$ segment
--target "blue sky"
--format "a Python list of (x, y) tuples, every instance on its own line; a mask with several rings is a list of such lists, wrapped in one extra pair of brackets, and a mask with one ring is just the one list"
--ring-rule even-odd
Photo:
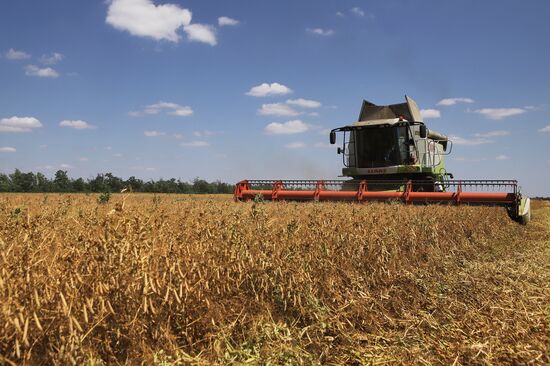
[(341, 171), (341, 158), (329, 144), (327, 130), (356, 121), (363, 98), (378, 104), (402, 103), (405, 94), (412, 96), (423, 110), (427, 126), (453, 137), (454, 147), (446, 165), (456, 178), (517, 179), (529, 195), (550, 195), (550, 94), (548, 1), (410, 1), (403, 0), (353, 1), (298, 1), (114, 0), (110, 1), (20, 0), (0, 2), (0, 171), (10, 173), (16, 168), (53, 174), (58, 169), (68, 170), (71, 176), (91, 177), (100, 172), (110, 172), (123, 177), (192, 179), (196, 176), (232, 182), (245, 178), (335, 178)]

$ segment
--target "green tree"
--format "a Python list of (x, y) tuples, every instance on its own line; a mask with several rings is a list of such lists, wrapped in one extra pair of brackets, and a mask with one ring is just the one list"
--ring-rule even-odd
[(68, 176), (67, 171), (59, 170), (55, 173), (54, 182), (55, 190), (59, 192), (64, 192), (71, 191), (71, 181)]
[(120, 192), (124, 187), (123, 180), (120, 178), (115, 176), (111, 173), (110, 172), (105, 174), (105, 184), (111, 192)]
[(11, 180), (9, 176), (5, 174), (0, 173), (0, 191), (3, 192), (8, 192), (13, 190), (13, 188)]
[(35, 173), (31, 172), (25, 173), (17, 169), (11, 174), (4, 174), (0, 173), (0, 192), (86, 192), (90, 191), (97, 192), (118, 192), (125, 188), (130, 188), (135, 192), (168, 193), (231, 193), (233, 190), (233, 185), (219, 181), (211, 182), (196, 177), (192, 182), (185, 182), (175, 178), (167, 179), (151, 180), (146, 182), (133, 176), (130, 177), (126, 180), (115, 176), (111, 173), (97, 174), (95, 178), (86, 180), (82, 178), (72, 179), (68, 176), (67, 171), (59, 170), (55, 173), (54, 178), (50, 179), (40, 172)]
[(89, 181), (90, 190), (94, 192), (104, 192), (107, 190), (107, 186), (105, 183), (105, 179), (103, 174), (97, 174), (97, 176), (93, 179)]
[(194, 193), (213, 193), (213, 191), (212, 187), (207, 181), (197, 178), (196, 177), (193, 181), (193, 189)]
[(75, 192), (83, 192), (88, 191), (88, 184), (82, 178), (78, 178), (72, 182), (72, 186)]
[(18, 169), (16, 169), (13, 174), (10, 175), (11, 180), (13, 188), (13, 191), (20, 192), (31, 192), (35, 190), (36, 184), (35, 176), (33, 172), (25, 173), (22, 172)]
[(52, 191), (52, 182), (43, 174), (39, 172), (37, 173), (36, 174), (36, 190), (40, 192), (48, 192)]
[(187, 182), (183, 182), (179, 180), (178, 180), (177, 184), (178, 188), (178, 193), (192, 193), (192, 185)]
[(126, 186), (130, 188), (131, 188), (132, 191), (137, 192), (141, 191), (143, 188), (144, 183), (143, 180), (139, 179), (138, 179), (134, 176), (132, 176), (128, 178), (124, 184)]

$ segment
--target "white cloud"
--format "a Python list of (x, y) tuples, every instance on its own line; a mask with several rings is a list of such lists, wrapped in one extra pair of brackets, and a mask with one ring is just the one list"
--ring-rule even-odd
[(169, 114), (182, 117), (189, 116), (193, 114), (192, 108), (188, 106), (185, 106), (177, 108), (175, 110), (169, 113)]
[(216, 31), (214, 27), (209, 25), (201, 24), (192, 24), (184, 26), (184, 30), (186, 33), (190, 41), (202, 42), (214, 46), (217, 44)]
[(185, 142), (181, 143), (180, 145), (184, 147), (207, 147), (211, 145), (206, 141), (196, 140), (197, 141)]
[(85, 157), (81, 157), (80, 156), (79, 161), (84, 162), (90, 161), (89, 160), (89, 158)]
[(184, 106), (174, 103), (168, 102), (164, 102), (160, 101), (160, 102), (146, 106), (142, 111), (137, 111), (129, 112), (129, 115), (136, 117), (139, 117), (145, 115), (152, 115), (160, 113), (163, 110), (169, 110), (168, 114), (178, 116), (189, 116), (193, 114), (193, 109), (189, 106)]
[(422, 109), (420, 112), (423, 118), (425, 119), (440, 118), (441, 114), (439, 110), (433, 109)]
[(344, 17), (344, 14), (342, 12), (338, 11), (337, 10), (336, 15), (339, 17)]
[(0, 147), (0, 153), (7, 152), (7, 153), (11, 153), (16, 152), (16, 148), (12, 147)]
[(516, 115), (522, 114), (526, 112), (526, 110), (521, 108), (484, 108), (474, 111), (479, 114), (480, 114), (489, 119), (498, 120), (502, 119)]
[(106, 23), (119, 30), (126, 31), (135, 36), (148, 37), (157, 40), (167, 40), (173, 42), (179, 42), (180, 36), (177, 32), (180, 27), (188, 26), (191, 22), (192, 14), (189, 10), (182, 8), (174, 4), (166, 4), (156, 5), (150, 0), (110, 0), (109, 8), (107, 12)]
[[(373, 20), (375, 19), (375, 15), (370, 13), (365, 12), (364, 10), (358, 7), (355, 7), (350, 9), (350, 12), (355, 15), (359, 17), (365, 17), (365, 15), (368, 19)], [(338, 16), (338, 13), (337, 14)]]
[(144, 131), (144, 136), (149, 137), (156, 137), (165, 136), (166, 134), (165, 132), (153, 131)]
[(285, 146), (286, 148), (291, 149), (299, 149), (304, 148), (306, 147), (305, 143), (301, 142), (293, 142), (286, 145)]
[(222, 16), (218, 18), (218, 24), (220, 27), (227, 26), (235, 26), (239, 24), (240, 22), (237, 20), (229, 17), (223, 16)]
[(454, 105), (458, 103), (474, 103), (474, 100), (470, 98), (462, 97), (456, 97), (454, 98), (447, 98), (440, 100), (437, 104), (437, 105), (446, 106), (450, 106)]
[(545, 126), (544, 128), (537, 130), (540, 132), (545, 132), (550, 133), (550, 125)]
[(495, 131), (491, 131), (483, 133), (476, 133), (475, 136), (485, 138), (498, 137), (510, 135), (510, 132), (508, 131), (501, 130), (497, 130)]
[(32, 76), (48, 78), (57, 78), (60, 74), (55, 70), (49, 67), (44, 68), (40, 68), (34, 65), (27, 65), (25, 68), (25, 74), (28, 76)]
[(60, 168), (65, 169), (69, 169), (74, 168), (71, 165), (64, 163), (60, 165)]
[(497, 160), (509, 160), (510, 158), (509, 156), (505, 155), (499, 155), (494, 158)]
[(60, 53), (55, 52), (49, 55), (42, 55), (40, 59), (40, 62), (47, 65), (52, 65), (57, 63), (64, 59), (64, 55)]
[(5, 57), (10, 60), (21, 60), (28, 59), (32, 56), (31, 55), (23, 51), (18, 51), (12, 48), (11, 48), (5, 53)]
[(287, 100), (286, 103), (292, 105), (294, 105), (305, 108), (319, 108), (321, 105), (321, 103), (317, 101), (313, 100), (307, 100), (302, 98), (298, 98), (298, 99), (291, 100)]
[(275, 82), (270, 84), (268, 83), (263, 83), (257, 86), (252, 87), (246, 94), (246, 95), (258, 97), (262, 97), (276, 95), (282, 95), (292, 93), (292, 90), (285, 85)]
[(301, 120), (293, 120), (282, 123), (274, 122), (267, 125), (264, 130), (268, 134), (293, 134), (302, 133), (308, 130), (309, 126)]
[(0, 132), (13, 132), (17, 133), (22, 132), (31, 132), (32, 129), (42, 127), (41, 122), (37, 119), (33, 117), (22, 117), (12, 116), (14, 117), (0, 119)]
[(121, 153), (117, 153), (113, 154), (113, 157), (115, 157), (119, 158), (123, 157), (123, 154)]
[(486, 138), (482, 138), (476, 137), (477, 138), (468, 139), (457, 136), (450, 136), (450, 140), (456, 145), (478, 145), (494, 143), (495, 141)]
[(354, 13), (354, 14), (362, 17), (365, 16), (365, 12), (360, 8), (359, 7), (355, 7), (351, 9), (351, 12)]
[(322, 36), (330, 36), (334, 34), (335, 33), (334, 30), (330, 29), (314, 28), (308, 28), (305, 30), (309, 33)]
[(300, 114), (300, 113), (293, 109), (289, 106), (285, 104), (281, 103), (274, 103), (270, 104), (262, 104), (261, 108), (257, 111), (261, 115), (265, 115), (286, 116), (296, 116)]
[(208, 137), (213, 135), (217, 133), (216, 132), (207, 130), (202, 130), (204, 131), (194, 131), (193, 134), (194, 136), (199, 137)]
[(97, 127), (84, 121), (80, 120), (64, 120), (59, 123), (60, 128), (61, 127), (66, 127), (76, 129), (93, 129)]

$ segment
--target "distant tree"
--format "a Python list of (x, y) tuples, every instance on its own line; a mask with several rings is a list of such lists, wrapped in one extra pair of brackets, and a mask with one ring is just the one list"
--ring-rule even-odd
[(233, 190), (233, 185), (219, 181), (211, 182), (196, 177), (192, 182), (185, 182), (175, 178), (167, 179), (151, 180), (146, 182), (133, 176), (130, 177), (126, 180), (115, 176), (111, 173), (97, 174), (95, 178), (85, 180), (82, 178), (72, 179), (68, 176), (67, 171), (62, 170), (58, 170), (51, 180), (40, 172), (36, 173), (31, 172), (25, 173), (17, 169), (11, 174), (6, 174), (0, 173), (0, 192), (99, 192), (103, 193), (108, 192), (119, 192), (124, 188), (130, 188), (135, 192), (168, 193), (231, 193)]
[(187, 194), (188, 193), (192, 193), (193, 190), (192, 185), (186, 182), (181, 182), (183, 181), (178, 180), (177, 185), (178, 189), (178, 193), (183, 193)]
[(103, 174), (97, 174), (97, 176), (93, 179), (89, 181), (90, 190), (93, 192), (103, 192), (107, 190), (107, 186), (105, 183), (105, 179)]
[(17, 192), (21, 191), (22, 172), (18, 169), (14, 169), (16, 170), (11, 174), (9, 176), (11, 183), (11, 190)]
[(104, 182), (105, 184), (111, 192), (120, 192), (124, 187), (124, 183), (122, 179), (113, 175), (111, 172), (105, 174), (104, 178)]
[(0, 191), (3, 192), (8, 192), (13, 190), (13, 188), (11, 180), (9, 176), (5, 174), (0, 173)]
[(196, 177), (193, 181), (193, 189), (194, 193), (213, 193), (213, 190), (211, 186), (207, 181), (197, 178)]
[(165, 182), (166, 188), (165, 192), (170, 193), (178, 193), (178, 185), (175, 178), (171, 178), (170, 180), (166, 181)]
[(35, 176), (33, 172), (25, 173), (22, 172), (17, 168), (14, 173), (10, 176), (13, 188), (12, 190), (18, 192), (31, 192), (35, 190), (36, 184)]
[(64, 192), (71, 191), (71, 181), (68, 176), (67, 171), (59, 170), (55, 173), (54, 182), (54, 186), (56, 191), (60, 192)]
[(83, 178), (78, 178), (72, 182), (72, 186), (75, 192), (84, 192), (89, 191), (89, 189), (88, 185), (84, 180)]
[(226, 193), (233, 193), (233, 186), (229, 184), (225, 183), (222, 182), (218, 180), (218, 181), (211, 183), (212, 184), (214, 193), (221, 193), (219, 194)]
[(175, 180), (175, 179), (166, 180), (162, 179), (160, 179), (160, 180), (154, 183), (154, 192), (177, 193), (177, 184)]
[(43, 174), (39, 172), (37, 173), (36, 174), (36, 191), (43, 192), (48, 192), (52, 191), (52, 182)]
[(126, 186), (130, 188), (131, 188), (132, 191), (138, 192), (142, 190), (144, 182), (140, 179), (138, 179), (134, 176), (132, 176), (128, 178), (124, 184)]

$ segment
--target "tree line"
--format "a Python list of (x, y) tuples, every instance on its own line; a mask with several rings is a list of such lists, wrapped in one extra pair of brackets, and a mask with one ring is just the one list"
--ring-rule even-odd
[(58, 170), (52, 179), (39, 172), (35, 173), (31, 172), (23, 172), (17, 169), (11, 174), (6, 174), (0, 173), (0, 192), (119, 192), (124, 189), (128, 189), (135, 192), (168, 193), (206, 193), (210, 194), (221, 193), (232, 193), (234, 186), (230, 184), (219, 181), (211, 182), (197, 178), (190, 182), (173, 179), (163, 179), (146, 181), (132, 176), (127, 179), (123, 179), (115, 176), (111, 173), (97, 174), (95, 178), (88, 179), (78, 178), (74, 179), (69, 177), (66, 170)]

